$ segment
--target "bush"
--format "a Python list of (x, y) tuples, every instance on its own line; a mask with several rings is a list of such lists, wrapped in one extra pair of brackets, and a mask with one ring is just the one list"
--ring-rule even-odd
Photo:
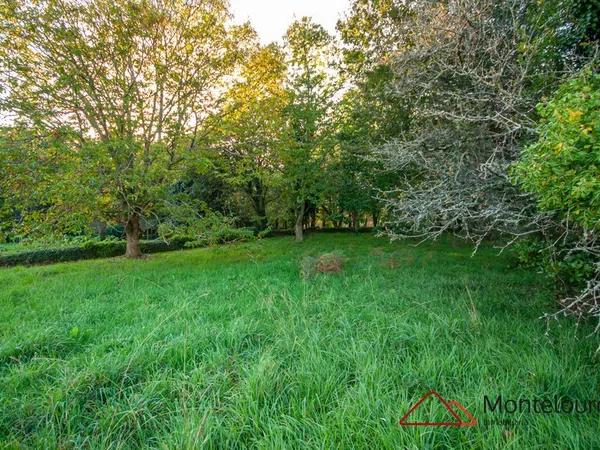
[(534, 269), (542, 273), (553, 282), (561, 294), (570, 295), (582, 289), (587, 281), (593, 276), (595, 269), (593, 257), (589, 253), (573, 250), (576, 245), (568, 240), (553, 239), (550, 245), (549, 240), (539, 237), (535, 237), (519, 241), (514, 247), (520, 266)]
[[(148, 254), (190, 248), (197, 248), (233, 242), (248, 241), (255, 239), (254, 230), (247, 228), (235, 228), (233, 219), (216, 213), (209, 212), (200, 218), (193, 216), (186, 221), (180, 220), (176, 223), (164, 223), (159, 226), (160, 240), (144, 240), (140, 242), (141, 253)], [(86, 236), (76, 236), (57, 239), (53, 237), (48, 238), (44, 241), (32, 241), (30, 249), (0, 253), (0, 266), (28, 265), (112, 257), (124, 255), (126, 248), (126, 241), (110, 236), (103, 239)], [(186, 209), (181, 215), (185, 217)]]
[(164, 222), (159, 225), (158, 230), (158, 234), (165, 242), (169, 242), (174, 239), (178, 239), (184, 238), (188, 241), (186, 247), (193, 248), (239, 241), (246, 241), (255, 239), (255, 235), (253, 230), (248, 228), (237, 228), (235, 225), (235, 219), (212, 211), (205, 211), (203, 216), (198, 216), (194, 208), (188, 205), (179, 205), (178, 207), (171, 210), (174, 219), (169, 222)]
[[(557, 230), (554, 235), (529, 239), (518, 244), (516, 250), (521, 264), (536, 268), (555, 282), (560, 294), (565, 295), (578, 294), (581, 299), (589, 297), (594, 300), (589, 304), (595, 304), (598, 266), (598, 248), (593, 248), (596, 234), (600, 229), (600, 180), (598, 176), (600, 165), (600, 74), (594, 73), (588, 68), (561, 86), (551, 99), (538, 107), (540, 122), (537, 129), (539, 136), (538, 140), (524, 150), (520, 160), (511, 168), (514, 179), (527, 191), (535, 195), (540, 209), (553, 212), (561, 218), (563, 230)], [(575, 303), (571, 299), (563, 303)]]
[[(102, 240), (95, 238), (70, 239), (65, 245), (48, 248), (35, 248), (0, 254), (0, 266), (30, 265), (51, 263), (121, 256), (125, 254), (126, 242), (113, 238)], [(254, 233), (251, 229), (225, 229), (215, 232), (201, 239), (187, 236), (174, 236), (169, 241), (161, 240), (146, 240), (140, 241), (140, 247), (143, 254), (150, 254), (192, 248), (199, 248), (212, 245), (251, 240), (255, 238)]]
[(585, 69), (581, 74), (563, 85), (552, 99), (538, 108), (541, 118), (538, 130), (539, 140), (525, 149), (520, 161), (513, 167), (513, 173), (516, 179), (526, 190), (535, 194), (541, 209), (556, 211), (584, 227), (600, 230), (600, 178), (598, 174), (600, 167), (600, 75)]
[(273, 236), (273, 230), (270, 226), (265, 229), (258, 232), (256, 236), (258, 240), (259, 239), (262, 239)]
[(253, 240), (256, 238), (252, 229), (246, 228), (227, 228), (218, 231), (206, 232), (198, 239), (191, 240), (185, 244), (185, 248), (195, 248), (226, 243), (239, 242), (244, 242)]

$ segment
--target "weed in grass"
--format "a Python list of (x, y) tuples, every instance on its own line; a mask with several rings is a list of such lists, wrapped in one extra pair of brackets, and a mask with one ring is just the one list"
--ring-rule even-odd
[(375, 256), (379, 257), (385, 255), (385, 253), (383, 247), (375, 247), (369, 251), (369, 255), (371, 256)]
[(318, 273), (324, 274), (327, 273), (339, 273), (342, 271), (345, 259), (343, 255), (339, 252), (332, 252), (323, 254), (317, 257), (309, 256), (304, 256), (301, 261), (300, 266), (300, 270), (302, 278), (311, 278)]
[(324, 254), (318, 257), (315, 264), (315, 272), (320, 273), (339, 273), (343, 270), (344, 259), (343, 255), (337, 252), (333, 252)]
[(395, 269), (399, 267), (400, 266), (400, 262), (396, 258), (392, 256), (393, 257), (388, 258), (383, 261), (382, 266), (383, 266), (389, 269)]

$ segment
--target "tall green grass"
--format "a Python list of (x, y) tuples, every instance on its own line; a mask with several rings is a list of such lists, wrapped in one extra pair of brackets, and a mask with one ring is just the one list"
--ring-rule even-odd
[[(600, 398), (596, 339), (584, 338), (591, 328), (563, 321), (548, 327), (538, 316), (553, 308), (552, 294), (538, 275), (512, 267), (510, 259), (485, 248), (471, 259), (471, 249), (448, 241), (415, 247), (362, 235), (312, 235), (301, 245), (286, 237), (251, 243), (156, 255), (141, 261), (110, 259), (31, 268), (0, 269), (0, 441), (5, 447), (60, 448), (395, 448), (442, 448), (583, 449), (600, 448), (599, 415), (526, 414), (505, 416), (511, 424), (489, 424), (498, 417), (483, 412), (483, 395), (532, 398), (559, 395), (582, 399)], [(481, 422), (474, 428), (402, 428), (397, 423), (410, 406), (431, 388), (467, 407)], [(302, 257), (339, 251), (346, 257), (344, 272), (304, 278), (299, 274)]]

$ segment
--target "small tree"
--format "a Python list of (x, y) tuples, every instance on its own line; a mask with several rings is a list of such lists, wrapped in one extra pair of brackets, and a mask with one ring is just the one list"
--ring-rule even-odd
[(109, 0), (43, 0), (32, 3), (8, 0), (0, 20), (0, 82), (8, 89), (1, 105), (27, 127), (33, 127), (41, 133), (60, 135), (67, 146), (60, 149), (69, 153), (70, 163), (55, 171), (57, 183), (46, 211), (60, 211), (68, 207), (69, 212), (87, 210), (100, 219), (121, 221), (126, 228), (128, 257), (139, 257), (140, 219), (151, 215), (167, 193), (167, 188), (177, 179), (180, 168), (197, 160), (198, 137), (206, 117), (218, 108), (227, 77), (238, 57), (247, 33), (246, 28), (228, 29), (225, 24), (229, 17), (226, 0), (128, 0), (120, 2)]

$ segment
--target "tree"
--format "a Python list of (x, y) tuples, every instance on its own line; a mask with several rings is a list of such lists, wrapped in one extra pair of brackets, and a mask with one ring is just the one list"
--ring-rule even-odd
[(285, 180), (290, 190), (295, 214), (295, 236), (297, 241), (303, 241), (303, 227), (306, 213), (310, 203), (316, 203), (322, 189), (320, 184), (323, 180), (321, 170), (327, 138), (326, 125), (327, 114), (332, 106), (332, 100), (336, 87), (331, 78), (329, 61), (332, 39), (320, 25), (314, 23), (308, 18), (303, 18), (290, 26), (285, 37), (289, 60), (288, 88), (292, 97), (288, 112), (293, 134), (293, 142), (284, 155)]
[[(151, 216), (179, 175), (181, 168), (194, 164), (198, 157), (198, 138), (207, 117), (218, 109), (228, 76), (243, 50), (248, 31), (247, 27), (227, 28), (226, 23), (229, 17), (226, 0), (128, 0), (116, 3), (109, 0), (42, 0), (34, 3), (10, 0), (5, 4), (0, 24), (0, 81), (7, 91), (0, 106), (15, 115), (18, 122), (40, 134), (51, 134), (61, 138), (61, 151), (68, 152), (68, 162), (54, 172), (57, 178), (69, 181), (49, 185), (51, 202), (45, 210), (56, 218), (67, 205), (70, 211), (91, 211), (97, 218), (122, 221), (127, 237), (127, 257), (139, 257), (140, 218)], [(37, 158), (38, 168), (45, 162)]]
[(393, 87), (395, 76), (393, 69), (394, 56), (401, 52), (406, 43), (406, 35), (398, 32), (406, 23), (410, 10), (405, 2), (393, 0), (354, 0), (348, 14), (337, 26), (343, 42), (340, 73), (348, 88), (337, 108), (335, 116), (339, 156), (333, 170), (337, 172), (337, 193), (342, 210), (350, 212), (354, 228), (360, 215), (371, 214), (375, 226), (381, 214), (382, 202), (377, 198), (380, 191), (390, 189), (397, 175), (387, 170), (374, 156), (373, 149), (401, 135), (409, 126), (410, 99), (400, 96)]
[(286, 69), (283, 53), (276, 45), (255, 48), (242, 68), (238, 82), (230, 89), (225, 98), (224, 112), (216, 117), (214, 145), (228, 163), (231, 183), (241, 189), (249, 198), (255, 213), (254, 223), (258, 229), (265, 229), (267, 225), (267, 207), (269, 191), (277, 184), (282, 164), (281, 156), (284, 148), (289, 145), (291, 136), (285, 111), (289, 103), (289, 95), (284, 86)]
[(345, 75), (356, 84), (366, 81), (371, 73), (375, 73), (383, 67), (391, 68), (394, 56), (409, 44), (408, 34), (404, 28), (407, 24), (407, 18), (412, 12), (409, 2), (401, 0), (354, 0), (347, 15), (336, 25), (344, 45), (342, 48), (343, 64)]
[(433, 237), (450, 230), (478, 242), (491, 232), (507, 233), (513, 236), (531, 233), (554, 223), (544, 214), (538, 214), (535, 202), (512, 184), (507, 168), (518, 159), (523, 144), (535, 136), (535, 105), (555, 88), (571, 65), (572, 53), (564, 50), (566, 43), (576, 40), (569, 34), (573, 28), (564, 24), (573, 9), (559, 8), (552, 2), (468, 0), (443, 3), (419, 2), (413, 5), (406, 24), (396, 32), (406, 34), (405, 40), (409, 45), (394, 57), (394, 88), (398, 94), (411, 101), (410, 126), (405, 133), (379, 148), (378, 152), (383, 164), (404, 174), (404, 182), (388, 193), (386, 204), (392, 215), (387, 227), (392, 236), (421, 235)]

